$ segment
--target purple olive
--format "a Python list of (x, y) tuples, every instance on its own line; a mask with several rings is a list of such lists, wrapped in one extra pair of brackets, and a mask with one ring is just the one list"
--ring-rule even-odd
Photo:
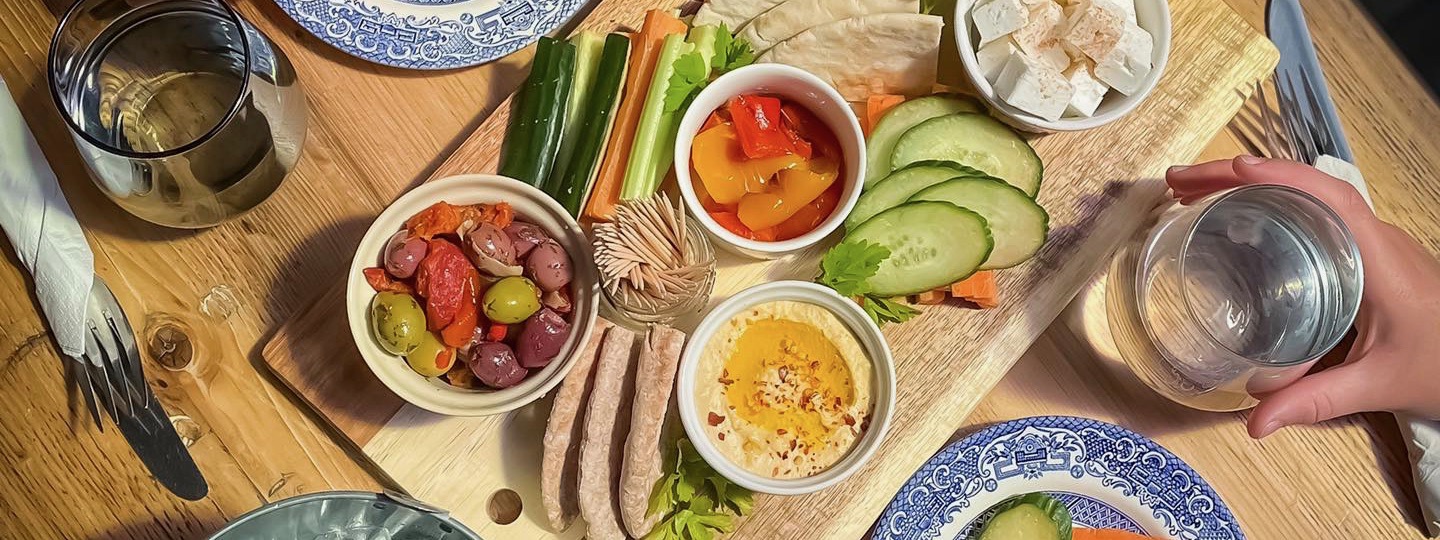
[(516, 220), (504, 229), (511, 240), (517, 257), (525, 257), (531, 249), (550, 240), (549, 236), (538, 226), (531, 223)]
[(526, 320), (516, 345), (520, 366), (532, 369), (542, 368), (549, 364), (561, 350), (570, 333), (570, 326), (561, 315), (548, 308), (542, 308), (538, 313)]
[(491, 276), (500, 277), (519, 275), (521, 269), (516, 264), (516, 258), (513, 244), (504, 231), (490, 223), (480, 223), (466, 236), (465, 251), (471, 260), (479, 270)]
[(469, 359), (469, 366), (478, 379), (488, 387), (499, 389), (510, 387), (522, 382), (529, 372), (518, 362), (514, 351), (507, 344), (492, 342), (482, 342), (471, 348)]
[(392, 276), (399, 279), (410, 278), (415, 272), (420, 262), (428, 252), (428, 245), (423, 239), (412, 236), (406, 231), (402, 230), (396, 233), (387, 243), (384, 265), (387, 272)]
[(542, 290), (547, 292), (557, 290), (569, 284), (573, 276), (568, 256), (558, 243), (551, 240), (535, 247), (529, 254), (525, 262), (526, 273)]
[(566, 289), (559, 289), (542, 294), (541, 299), (542, 305), (562, 314), (571, 312), (573, 307), (570, 297)]

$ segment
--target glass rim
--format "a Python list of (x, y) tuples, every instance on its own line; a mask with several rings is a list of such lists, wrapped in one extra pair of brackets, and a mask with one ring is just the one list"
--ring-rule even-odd
[[(60, 94), (57, 82), (57, 58), (61, 35), (68, 29), (73, 19), (90, 1), (80, 0), (70, 6), (58, 23), (47, 52), (46, 75), (49, 93), (62, 118), (72, 133), (82, 138), (91, 145), (106, 152), (130, 159), (158, 159), (176, 156), (194, 149), (210, 140), (239, 114), (245, 97), (249, 94), (250, 73), (252, 66), (250, 39), (245, 30), (245, 22), (234, 9), (222, 0), (206, 0), (211, 4), (218, 6), (228, 20), (234, 24), (238, 33), (244, 59), (244, 74), (241, 78), (239, 90), (225, 115), (202, 135), (182, 145), (170, 149), (154, 152), (141, 152), (122, 149), (98, 139), (77, 124), (72, 114), (68, 112), (64, 99)], [(171, 0), (160, 0), (154, 3), (164, 3)]]
[[(1342, 218), (1328, 205), (1313, 195), (1297, 188), (1280, 184), (1257, 184), (1237, 187), (1216, 195), (1206, 205), (1188, 227), (1178, 253), (1178, 271), (1180, 276), (1187, 276), (1186, 267), (1191, 243), (1201, 223), (1222, 203), (1233, 198), (1259, 191), (1278, 191), (1301, 198), (1318, 209), (1322, 216), (1338, 227), (1345, 240), (1345, 248), (1353, 259), (1360, 263), (1355, 266), (1354, 281), (1359, 284), (1358, 290), (1363, 292), (1364, 269), (1357, 243), (1352, 232)], [(1240, 353), (1219, 339), (1207, 325), (1201, 325), (1208, 340), (1232, 355), (1254, 365), (1268, 367), (1289, 367), (1303, 364), (1318, 359), (1340, 343), (1353, 325), (1358, 315), (1360, 301), (1356, 300), (1354, 309), (1343, 315), (1344, 324), (1338, 326), (1342, 331), (1332, 332), (1319, 353), (1301, 358), (1288, 359), (1284, 362), (1261, 362)], [(1182, 278), (1179, 285), (1187, 312), (1192, 320), (1200, 320), (1190, 289)]]

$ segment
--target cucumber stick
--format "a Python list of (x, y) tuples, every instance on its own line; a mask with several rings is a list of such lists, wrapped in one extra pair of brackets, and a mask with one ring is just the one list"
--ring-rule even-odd
[(615, 121), (628, 68), (627, 60), (631, 42), (626, 35), (615, 33), (606, 37), (586, 107), (578, 125), (575, 149), (569, 160), (561, 165), (563, 171), (556, 185), (556, 191), (551, 193), (570, 214), (578, 217), (592, 188)]
[(620, 197), (623, 200), (647, 197), (657, 191), (664, 171), (659, 166), (664, 162), (667, 170), (672, 156), (662, 158), (662, 154), (674, 147), (665, 143), (673, 138), (672, 128), (679, 112), (664, 112), (665, 96), (673, 75), (675, 62), (679, 57), (694, 50), (694, 44), (685, 42), (683, 34), (671, 34), (666, 37), (661, 47), (656, 63), (655, 71), (649, 85), (625, 174)]
[(564, 123), (561, 132), (561, 141), (556, 155), (554, 167), (541, 189), (553, 197), (557, 196), (560, 180), (578, 142), (579, 126), (583, 114), (589, 107), (589, 97), (593, 90), (593, 85), (605, 40), (598, 33), (587, 31), (579, 34), (570, 39), (576, 50), (573, 80), (566, 104)]
[(960, 113), (928, 119), (907, 130), (897, 139), (891, 154), (891, 165), (895, 170), (916, 162), (934, 160), (951, 161), (982, 171), (987, 175), (1000, 178), (1022, 190), (1032, 198), (1037, 194), (1043, 176), (1043, 166), (1038, 156), (1026, 141), (1008, 127), (987, 115), (970, 113)]
[(945, 201), (973, 211), (985, 218), (994, 240), (994, 248), (980, 269), (984, 270), (1010, 268), (1026, 261), (1042, 248), (1048, 233), (1049, 216), (1046, 211), (1019, 189), (998, 179), (983, 177), (971, 177), (945, 181), (920, 190), (911, 197), (909, 201)]
[(574, 75), (576, 48), (573, 44), (543, 36), (538, 42), (533, 68), (518, 93), (520, 101), (507, 129), (506, 139), (508, 144), (503, 153), (500, 173), (539, 187), (550, 174), (559, 147), (567, 100)]
[(981, 106), (971, 98), (951, 95), (935, 95), (910, 100), (896, 106), (881, 117), (874, 127), (866, 144), (867, 168), (863, 190), (868, 190), (893, 171), (890, 158), (897, 140), (905, 131), (926, 120), (937, 117), (964, 112), (981, 112)]
[(879, 213), (848, 233), (846, 240), (867, 241), (886, 247), (890, 252), (867, 282), (873, 294), (886, 297), (919, 293), (957, 282), (974, 273), (990, 254), (993, 243), (987, 223), (979, 214), (947, 202), (919, 201), (906, 203)]

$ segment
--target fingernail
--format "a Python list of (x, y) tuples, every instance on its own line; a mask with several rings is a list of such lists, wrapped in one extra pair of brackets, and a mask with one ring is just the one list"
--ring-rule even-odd
[(1285, 425), (1278, 419), (1276, 420), (1272, 420), (1265, 424), (1262, 428), (1259, 435), (1262, 437), (1268, 436)]
[(1187, 165), (1177, 165), (1169, 168), (1167, 174), (1179, 173), (1185, 171), (1191, 167)]
[(1246, 155), (1244, 156), (1240, 156), (1239, 160), (1248, 165), (1259, 165), (1267, 162), (1268, 160), (1265, 158), (1254, 156)]

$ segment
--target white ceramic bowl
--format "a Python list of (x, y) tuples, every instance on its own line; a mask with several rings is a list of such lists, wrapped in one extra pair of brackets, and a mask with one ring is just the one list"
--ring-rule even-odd
[(1113, 90), (1107, 94), (1094, 115), (1087, 118), (1061, 118), (1052, 122), (1009, 105), (999, 98), (990, 82), (985, 78), (976, 58), (976, 48), (979, 39), (969, 12), (978, 0), (957, 0), (955, 19), (958, 26), (955, 36), (965, 74), (976, 90), (1001, 119), (1019, 129), (1034, 132), (1082, 131), (1105, 125), (1122, 117), (1134, 110), (1153, 90), (1164, 73), (1171, 47), (1171, 19), (1167, 0), (1135, 0), (1138, 25), (1149, 32), (1153, 38), (1152, 69), (1139, 91), (1128, 97)]
[[(895, 401), (895, 375), (893, 357), (881, 332), (858, 305), (823, 286), (803, 281), (778, 281), (747, 288), (716, 306), (697, 327), (682, 355), (677, 382), (677, 400), (683, 427), (697, 450), (716, 471), (735, 483), (753, 491), (782, 495), (799, 495), (822, 490), (846, 479), (864, 465), (882, 443), (892, 421)], [(815, 304), (834, 313), (857, 338), (873, 364), (872, 398), (873, 408), (869, 427), (846, 456), (830, 468), (816, 475), (797, 479), (776, 479), (754, 474), (731, 462), (714, 446), (705, 430), (695, 399), (697, 369), (703, 351), (718, 329), (736, 315), (758, 304), (787, 300)]]
[[(346, 313), (353, 339), (368, 367), (391, 390), (410, 403), (436, 413), (458, 416), (479, 416), (503, 413), (531, 403), (559, 384), (584, 346), (597, 317), (599, 296), (598, 276), (589, 242), (578, 225), (561, 206), (539, 190), (520, 181), (500, 176), (474, 174), (454, 176), (426, 183), (402, 196), (377, 217), (361, 241), (346, 278)], [(573, 270), (571, 334), (555, 360), (514, 387), (500, 390), (481, 391), (458, 388), (436, 378), (427, 378), (413, 372), (404, 359), (384, 351), (370, 331), (367, 311), (375, 294), (362, 275), (363, 268), (380, 266), (384, 245), (410, 216), (441, 200), (456, 204), (507, 202), (514, 208), (517, 216), (539, 226), (562, 246), (570, 257)]]
[[(682, 196), (691, 213), (722, 249), (746, 256), (761, 258), (775, 258), (800, 250), (816, 243), (838, 228), (853, 208), (859, 196), (866, 166), (864, 137), (854, 112), (836, 90), (809, 72), (788, 65), (767, 63), (750, 65), (727, 73), (716, 79), (700, 92), (686, 111), (679, 125), (675, 148), (675, 170)], [(814, 230), (793, 239), (769, 242), (747, 239), (728, 231), (714, 220), (703, 207), (691, 184), (690, 156), (693, 139), (710, 114), (736, 95), (755, 93), (777, 95), (806, 108), (824, 122), (836, 136), (845, 159), (844, 174), (840, 180), (845, 183), (840, 202), (831, 216)]]

